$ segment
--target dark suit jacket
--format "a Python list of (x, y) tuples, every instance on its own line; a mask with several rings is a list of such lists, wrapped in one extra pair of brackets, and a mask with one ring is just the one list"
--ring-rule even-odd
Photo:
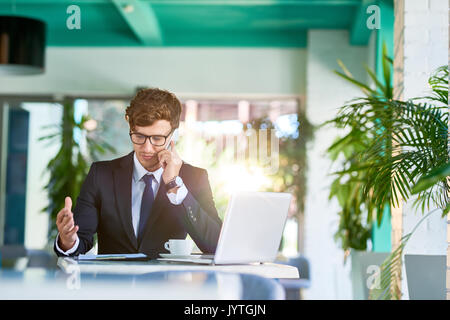
[[(151, 258), (157, 258), (159, 253), (168, 253), (163, 244), (170, 239), (183, 239), (189, 234), (201, 251), (207, 253), (215, 253), (222, 223), (216, 210), (206, 170), (192, 166), (183, 162), (179, 175), (188, 189), (188, 193), (181, 205), (173, 205), (166, 195), (167, 191), (162, 180), (149, 217), (141, 243), (136, 238), (132, 224), (131, 206), (133, 163), (133, 152), (125, 156), (109, 161), (102, 161), (93, 163), (83, 184), (73, 210), (75, 224), (79, 226), (78, 235), (80, 242), (77, 250), (70, 256), (84, 254), (93, 247), (93, 235), (97, 233), (99, 254), (126, 253), (145, 253)], [(63, 256), (54, 246), (54, 250), (58, 256)]]

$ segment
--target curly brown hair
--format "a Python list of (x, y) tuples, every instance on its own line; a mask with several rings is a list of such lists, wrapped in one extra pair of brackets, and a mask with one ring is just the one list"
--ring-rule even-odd
[(157, 88), (148, 88), (139, 90), (126, 109), (125, 117), (129, 124), (130, 130), (134, 130), (135, 126), (149, 126), (158, 120), (166, 120), (170, 122), (172, 130), (178, 128), (182, 110), (182, 105), (178, 98), (171, 92)]

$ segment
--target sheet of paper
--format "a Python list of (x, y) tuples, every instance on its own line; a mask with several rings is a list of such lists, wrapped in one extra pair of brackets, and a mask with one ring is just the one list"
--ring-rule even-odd
[(140, 259), (144, 259), (148, 257), (145, 254), (141, 253), (138, 253), (134, 254), (108, 254), (92, 255), (94, 254), (80, 255), (78, 256), (78, 260), (85, 260), (83, 261), (90, 260), (123, 260)]

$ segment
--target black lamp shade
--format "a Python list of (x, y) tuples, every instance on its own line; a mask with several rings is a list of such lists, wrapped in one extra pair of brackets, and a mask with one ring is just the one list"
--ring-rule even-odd
[(0, 16), (0, 75), (22, 75), (39, 74), (44, 72), (45, 54), (45, 23), (39, 20), (29, 18), (13, 16)]

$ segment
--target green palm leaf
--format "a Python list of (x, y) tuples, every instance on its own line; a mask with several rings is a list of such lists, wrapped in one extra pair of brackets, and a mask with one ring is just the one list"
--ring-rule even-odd
[(412, 193), (416, 194), (429, 188), (439, 182), (446, 179), (450, 174), (450, 163), (448, 162), (438, 167), (433, 169), (430, 173), (426, 175), (421, 177), (417, 182), (413, 188)]

